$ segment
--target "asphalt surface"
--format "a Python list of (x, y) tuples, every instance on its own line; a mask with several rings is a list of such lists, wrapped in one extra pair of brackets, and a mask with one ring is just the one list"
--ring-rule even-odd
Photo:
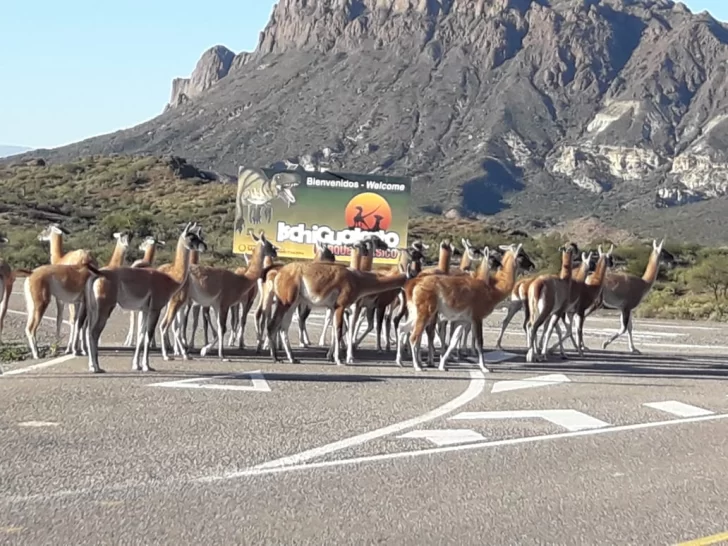
[[(301, 364), (272, 364), (267, 357), (228, 350), (229, 362), (212, 357), (164, 362), (156, 351), (152, 358), (153, 373), (131, 372), (131, 349), (118, 348), (128, 328), (128, 314), (116, 309), (102, 340), (101, 375), (89, 374), (85, 358), (54, 358), (5, 364), (0, 381), (0, 433), (4, 439), (0, 472), (0, 544), (495, 544), (618, 544), (667, 545), (728, 531), (728, 388), (728, 329), (722, 324), (637, 320), (634, 340), (644, 355), (627, 355), (625, 339), (615, 342), (608, 353), (598, 350), (606, 336), (619, 327), (614, 315), (591, 316), (586, 323), (588, 355), (526, 366), (518, 315), (503, 340), (507, 353), (490, 352), (492, 374), (482, 375), (473, 363), (458, 364), (446, 372), (395, 367), (392, 355), (376, 354), (369, 340), (352, 367), (325, 362), (323, 348), (299, 349), (295, 323), (290, 335)], [(2, 340), (24, 340), (21, 296), (13, 295)], [(485, 329), (486, 346), (493, 347), (502, 313), (493, 314)], [(54, 325), (51, 308), (39, 334), (41, 345), (52, 341)], [(318, 343), (321, 315), (311, 316), (309, 330), (311, 342)], [(69, 331), (64, 325), (62, 346)]]

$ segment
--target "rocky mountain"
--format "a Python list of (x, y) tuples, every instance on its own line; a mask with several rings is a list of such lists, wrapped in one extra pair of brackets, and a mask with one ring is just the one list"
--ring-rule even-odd
[(173, 80), (171, 100), (161, 115), (136, 127), (42, 153), (46, 159), (57, 160), (98, 153), (144, 153), (181, 155), (204, 168), (235, 173), (238, 165), (298, 164), (307, 168), (405, 174), (415, 179), (414, 204), (419, 210), (452, 215), (494, 215), (524, 227), (542, 228), (587, 215), (632, 230), (658, 229), (688, 237), (719, 236), (708, 218), (694, 218), (703, 207), (699, 201), (716, 200), (709, 210), (722, 210), (728, 186), (728, 28), (706, 13), (694, 14), (682, 4), (664, 0), (279, 0), (254, 52), (237, 54), (220, 45), (205, 52), (189, 78)]
[(22, 146), (6, 145), (0, 145), (0, 158), (11, 156), (25, 152), (30, 151), (32, 148)]

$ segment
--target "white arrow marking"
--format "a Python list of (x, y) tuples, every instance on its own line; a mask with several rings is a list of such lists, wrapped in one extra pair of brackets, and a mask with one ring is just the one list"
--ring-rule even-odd
[[(225, 375), (197, 378), (150, 384), (149, 386), (180, 388), (203, 389), (245, 391), (270, 392), (271, 389), (260, 370), (239, 374)], [(239, 379), (247, 377), (250, 378), (253, 385), (232, 385), (202, 384), (201, 381), (208, 381), (218, 379)]]
[(494, 384), (490, 393), (495, 393), (544, 386), (559, 384), (571, 381), (568, 377), (562, 374), (551, 374), (520, 380), (509, 380), (499, 381)]
[(687, 404), (677, 401), (666, 401), (662, 402), (648, 403), (643, 404), (644, 406), (656, 409), (673, 414), (680, 417), (694, 417), (699, 416), (712, 415), (714, 412), (698, 407)]
[(508, 419), (518, 419), (541, 418), (571, 431), (599, 428), (610, 426), (610, 424), (573, 409), (558, 409), (554, 410), (525, 410), (503, 411), (475, 412), (464, 412), (449, 418), (455, 420)]
[(481, 434), (469, 429), (432, 429), (428, 430), (415, 430), (399, 436), (396, 438), (407, 439), (419, 439), (423, 438), (428, 440), (438, 446), (442, 446), (460, 444), (471, 442), (481, 441), (485, 439)]

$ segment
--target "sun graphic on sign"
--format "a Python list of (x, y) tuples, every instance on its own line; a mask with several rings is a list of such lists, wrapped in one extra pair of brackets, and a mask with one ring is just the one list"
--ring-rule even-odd
[(390, 226), (392, 222), (392, 211), (387, 201), (381, 196), (375, 193), (368, 192), (357, 195), (350, 200), (345, 209), (345, 218), (347, 227), (351, 229), (359, 228), (364, 231), (372, 231), (387, 230)]

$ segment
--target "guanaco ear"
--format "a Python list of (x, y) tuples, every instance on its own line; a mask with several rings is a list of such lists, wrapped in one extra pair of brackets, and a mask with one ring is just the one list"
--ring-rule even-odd
[(248, 233), (253, 240), (257, 242), (259, 239), (252, 228), (248, 228)]
[(5, 236), (0, 236), (0, 244), (7, 244), (9, 242), (8, 238), (4, 237)]
[(469, 249), (470, 247), (470, 245), (468, 241), (465, 240), (467, 239), (461, 238), (461, 242), (462, 242), (464, 248)]
[(117, 240), (120, 239), (120, 238), (122, 234), (121, 232), (116, 232), (113, 234), (113, 238)]
[(614, 249), (614, 245), (612, 243), (609, 250), (606, 254), (611, 256), (611, 255)]
[(602, 249), (602, 246), (600, 245), (598, 245), (598, 250), (597, 248), (599, 256), (602, 256), (604, 253)]

